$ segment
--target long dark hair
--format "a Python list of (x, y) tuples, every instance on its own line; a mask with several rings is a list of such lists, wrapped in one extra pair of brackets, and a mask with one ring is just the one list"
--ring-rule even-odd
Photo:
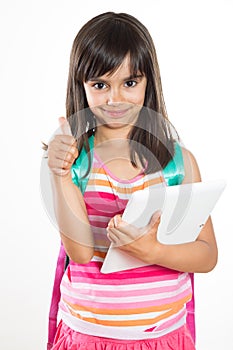
[[(94, 133), (95, 127), (95, 120), (89, 109), (83, 85), (87, 81), (94, 76), (101, 76), (107, 73), (113, 73), (120, 66), (127, 55), (130, 57), (130, 66), (132, 77), (139, 72), (147, 77), (147, 84), (143, 109), (140, 113), (137, 122), (132, 128), (128, 136), (130, 144), (130, 153), (132, 165), (136, 166), (136, 155), (138, 156), (142, 164), (147, 165), (146, 172), (151, 173), (158, 170), (158, 164), (160, 164), (160, 169), (165, 167), (174, 154), (174, 142), (172, 133), (166, 110), (162, 89), (159, 67), (156, 52), (153, 41), (146, 27), (134, 17), (125, 13), (118, 13), (108, 12), (99, 15), (93, 18), (84, 25), (78, 33), (74, 40), (71, 52), (66, 101), (66, 115), (71, 127), (73, 135), (77, 138), (79, 151), (84, 147), (89, 152), (88, 138)], [(153, 161), (156, 157), (157, 162)]]

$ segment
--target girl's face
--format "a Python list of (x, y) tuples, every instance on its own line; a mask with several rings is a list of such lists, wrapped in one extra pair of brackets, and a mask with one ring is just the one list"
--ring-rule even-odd
[(118, 127), (123, 124), (134, 124), (138, 116), (138, 114), (144, 102), (147, 82), (146, 77), (139, 73), (137, 76), (131, 76), (130, 71), (130, 63), (128, 55), (124, 60), (121, 65), (114, 73), (110, 74), (108, 73), (102, 76), (92, 78), (88, 81), (84, 83), (84, 87), (88, 104), (94, 115), (99, 123), (114, 127)]

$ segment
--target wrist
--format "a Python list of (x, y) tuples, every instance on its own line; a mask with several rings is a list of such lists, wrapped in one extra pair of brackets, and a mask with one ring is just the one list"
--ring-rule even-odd
[(145, 262), (149, 264), (161, 265), (163, 260), (162, 258), (164, 255), (164, 251), (165, 245), (157, 241), (156, 242), (146, 255)]
[(70, 170), (67, 174), (60, 175), (52, 172), (50, 174), (51, 180), (54, 184), (58, 185), (62, 185), (68, 183), (66, 184), (72, 183), (72, 178)]

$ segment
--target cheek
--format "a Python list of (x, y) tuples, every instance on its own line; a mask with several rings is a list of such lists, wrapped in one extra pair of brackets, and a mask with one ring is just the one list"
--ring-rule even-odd
[(89, 107), (94, 107), (100, 105), (104, 103), (104, 97), (99, 94), (90, 93), (89, 91), (86, 91), (86, 96)]
[(134, 102), (133, 103), (138, 105), (142, 105), (144, 104), (145, 94), (145, 89), (140, 89), (140, 91), (139, 91), (135, 94), (132, 96), (132, 101), (130, 102)]

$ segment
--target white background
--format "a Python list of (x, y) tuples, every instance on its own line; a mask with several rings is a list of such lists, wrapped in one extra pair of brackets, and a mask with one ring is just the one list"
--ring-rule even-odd
[(232, 64), (233, 3), (229, 0), (210, 1), (206, 0), (192, 1), (159, 0), (138, 2), (122, 0), (115, 1), (41, 0), (11, 0), (0, 4), (1, 45), (0, 66), (1, 92), (1, 134), (0, 138), (1, 166), (1, 252), (0, 256), (1, 284), (0, 313), (1, 317), (0, 338), (1, 348), (5, 350), (42, 350), (46, 348), (47, 318), (59, 241), (58, 233), (44, 211), (40, 193), (41, 140), (48, 141), (51, 134), (57, 127), (57, 118), (65, 113), (65, 100), (69, 55), (73, 40), (77, 32), (86, 21), (99, 13), (111, 10), (132, 13), (147, 26), (154, 39), (161, 71), (165, 99), (170, 119), (177, 129), (185, 145), (195, 155), (201, 170), (203, 180), (224, 178), (228, 185), (212, 215), (219, 247), (219, 261), (215, 270), (208, 274), (196, 274), (196, 302), (197, 350), (233, 349), (232, 336), (233, 331), (232, 242), (232, 204), (232, 127), (231, 120), (233, 116), (232, 99), (233, 69)]

